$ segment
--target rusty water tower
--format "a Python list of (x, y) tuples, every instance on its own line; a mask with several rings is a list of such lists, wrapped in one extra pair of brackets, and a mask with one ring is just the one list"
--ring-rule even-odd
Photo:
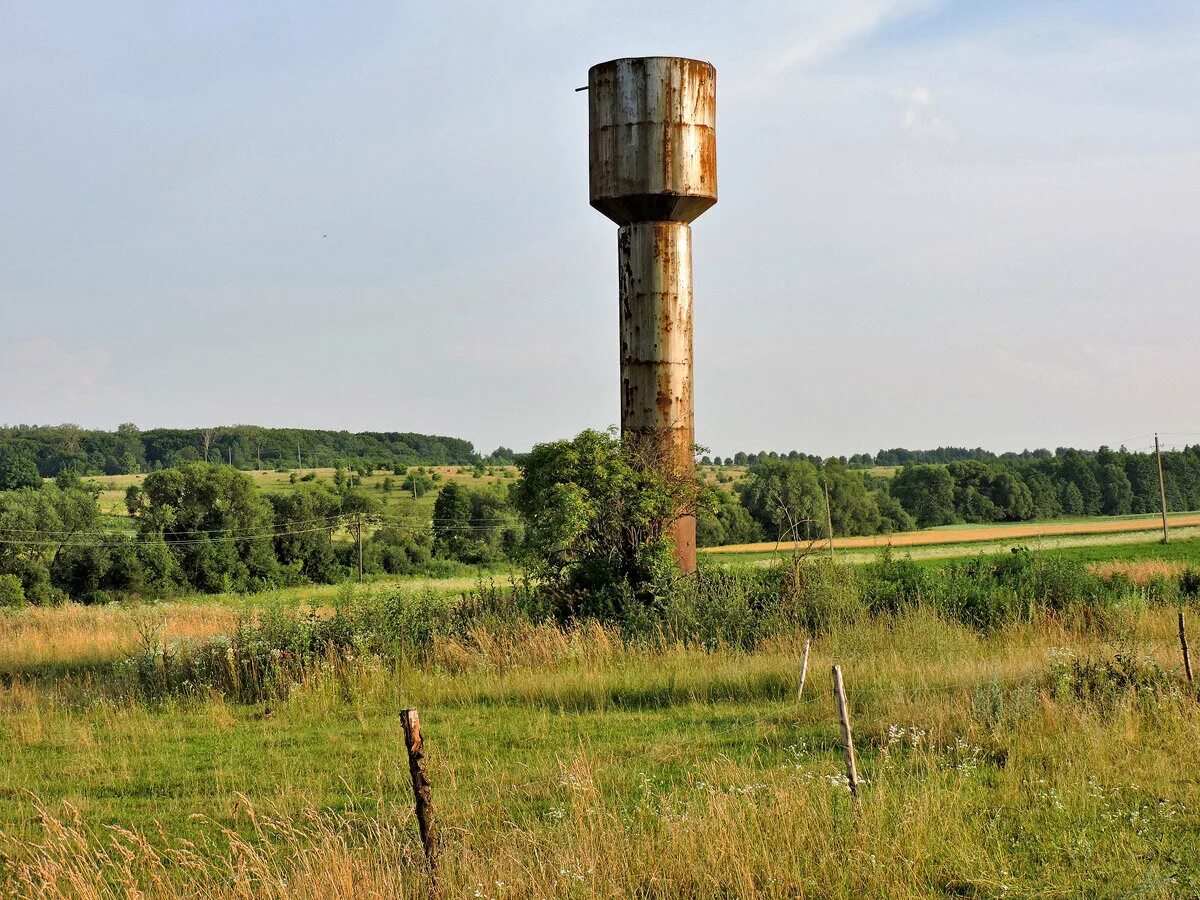
[[(710, 63), (678, 57), (621, 58), (593, 66), (588, 72), (590, 204), (620, 226), (618, 236), (621, 396), (621, 432), (640, 443), (669, 471), (690, 476), (694, 471), (692, 264), (690, 223), (717, 202), (715, 70)], [(677, 560), (683, 572), (696, 570), (695, 516), (684, 516), (675, 523), (673, 534)]]

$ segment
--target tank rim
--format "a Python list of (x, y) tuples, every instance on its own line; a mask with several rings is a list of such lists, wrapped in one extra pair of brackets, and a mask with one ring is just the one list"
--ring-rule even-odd
[(595, 64), (588, 69), (589, 75), (596, 70), (614, 65), (623, 62), (638, 60), (669, 60), (685, 62), (706, 66), (715, 72), (715, 66), (706, 60), (681, 56), (659, 55), (649, 55), (651, 56), (628, 57), (619, 57)]

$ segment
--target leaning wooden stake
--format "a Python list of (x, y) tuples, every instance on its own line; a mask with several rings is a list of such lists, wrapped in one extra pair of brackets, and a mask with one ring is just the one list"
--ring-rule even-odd
[(1195, 683), (1194, 682), (1186, 633), (1185, 626), (1184, 612), (1181, 608), (1178, 613), (1178, 627), (1185, 672), (1189, 684)]
[(797, 694), (797, 700), (801, 700), (808, 669), (811, 640), (806, 640), (803, 656)]
[(834, 696), (840, 719), (847, 772), (848, 783), (854, 806), (856, 811), (860, 811), (859, 788), (859, 783), (848, 708), (842, 674), (840, 666), (834, 665), (832, 671)]
[(425, 771), (423, 741), (418, 713), (414, 707), (401, 712), (414, 796), (416, 816), (423, 848), (432, 876), (436, 875), (437, 853), (437, 845), (430, 782)]

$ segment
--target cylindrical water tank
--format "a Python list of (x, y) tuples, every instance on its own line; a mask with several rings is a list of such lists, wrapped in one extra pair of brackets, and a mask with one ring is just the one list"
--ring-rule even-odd
[(589, 169), (591, 205), (620, 225), (641, 221), (691, 222), (717, 201), (715, 68), (707, 62), (675, 57), (622, 58), (593, 66), (588, 75), (590, 148)]

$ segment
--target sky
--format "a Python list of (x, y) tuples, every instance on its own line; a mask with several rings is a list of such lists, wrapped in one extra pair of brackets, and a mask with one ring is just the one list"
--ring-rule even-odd
[(717, 68), (719, 203), (694, 224), (696, 440), (716, 454), (777, 449), (833, 455), (900, 446), (1142, 446), (1155, 429), (1186, 443), (1200, 423), (1200, 3), (859, 0), (749, 3), (538, 0), (531, 3), (116, 2), (99, 4), (6, 0), (0, 25), (0, 423), (167, 426), (248, 424), (440, 433), (518, 449), (619, 421), (616, 226), (588, 207), (586, 74), (592, 64), (620, 56), (676, 55), (707, 59)]

